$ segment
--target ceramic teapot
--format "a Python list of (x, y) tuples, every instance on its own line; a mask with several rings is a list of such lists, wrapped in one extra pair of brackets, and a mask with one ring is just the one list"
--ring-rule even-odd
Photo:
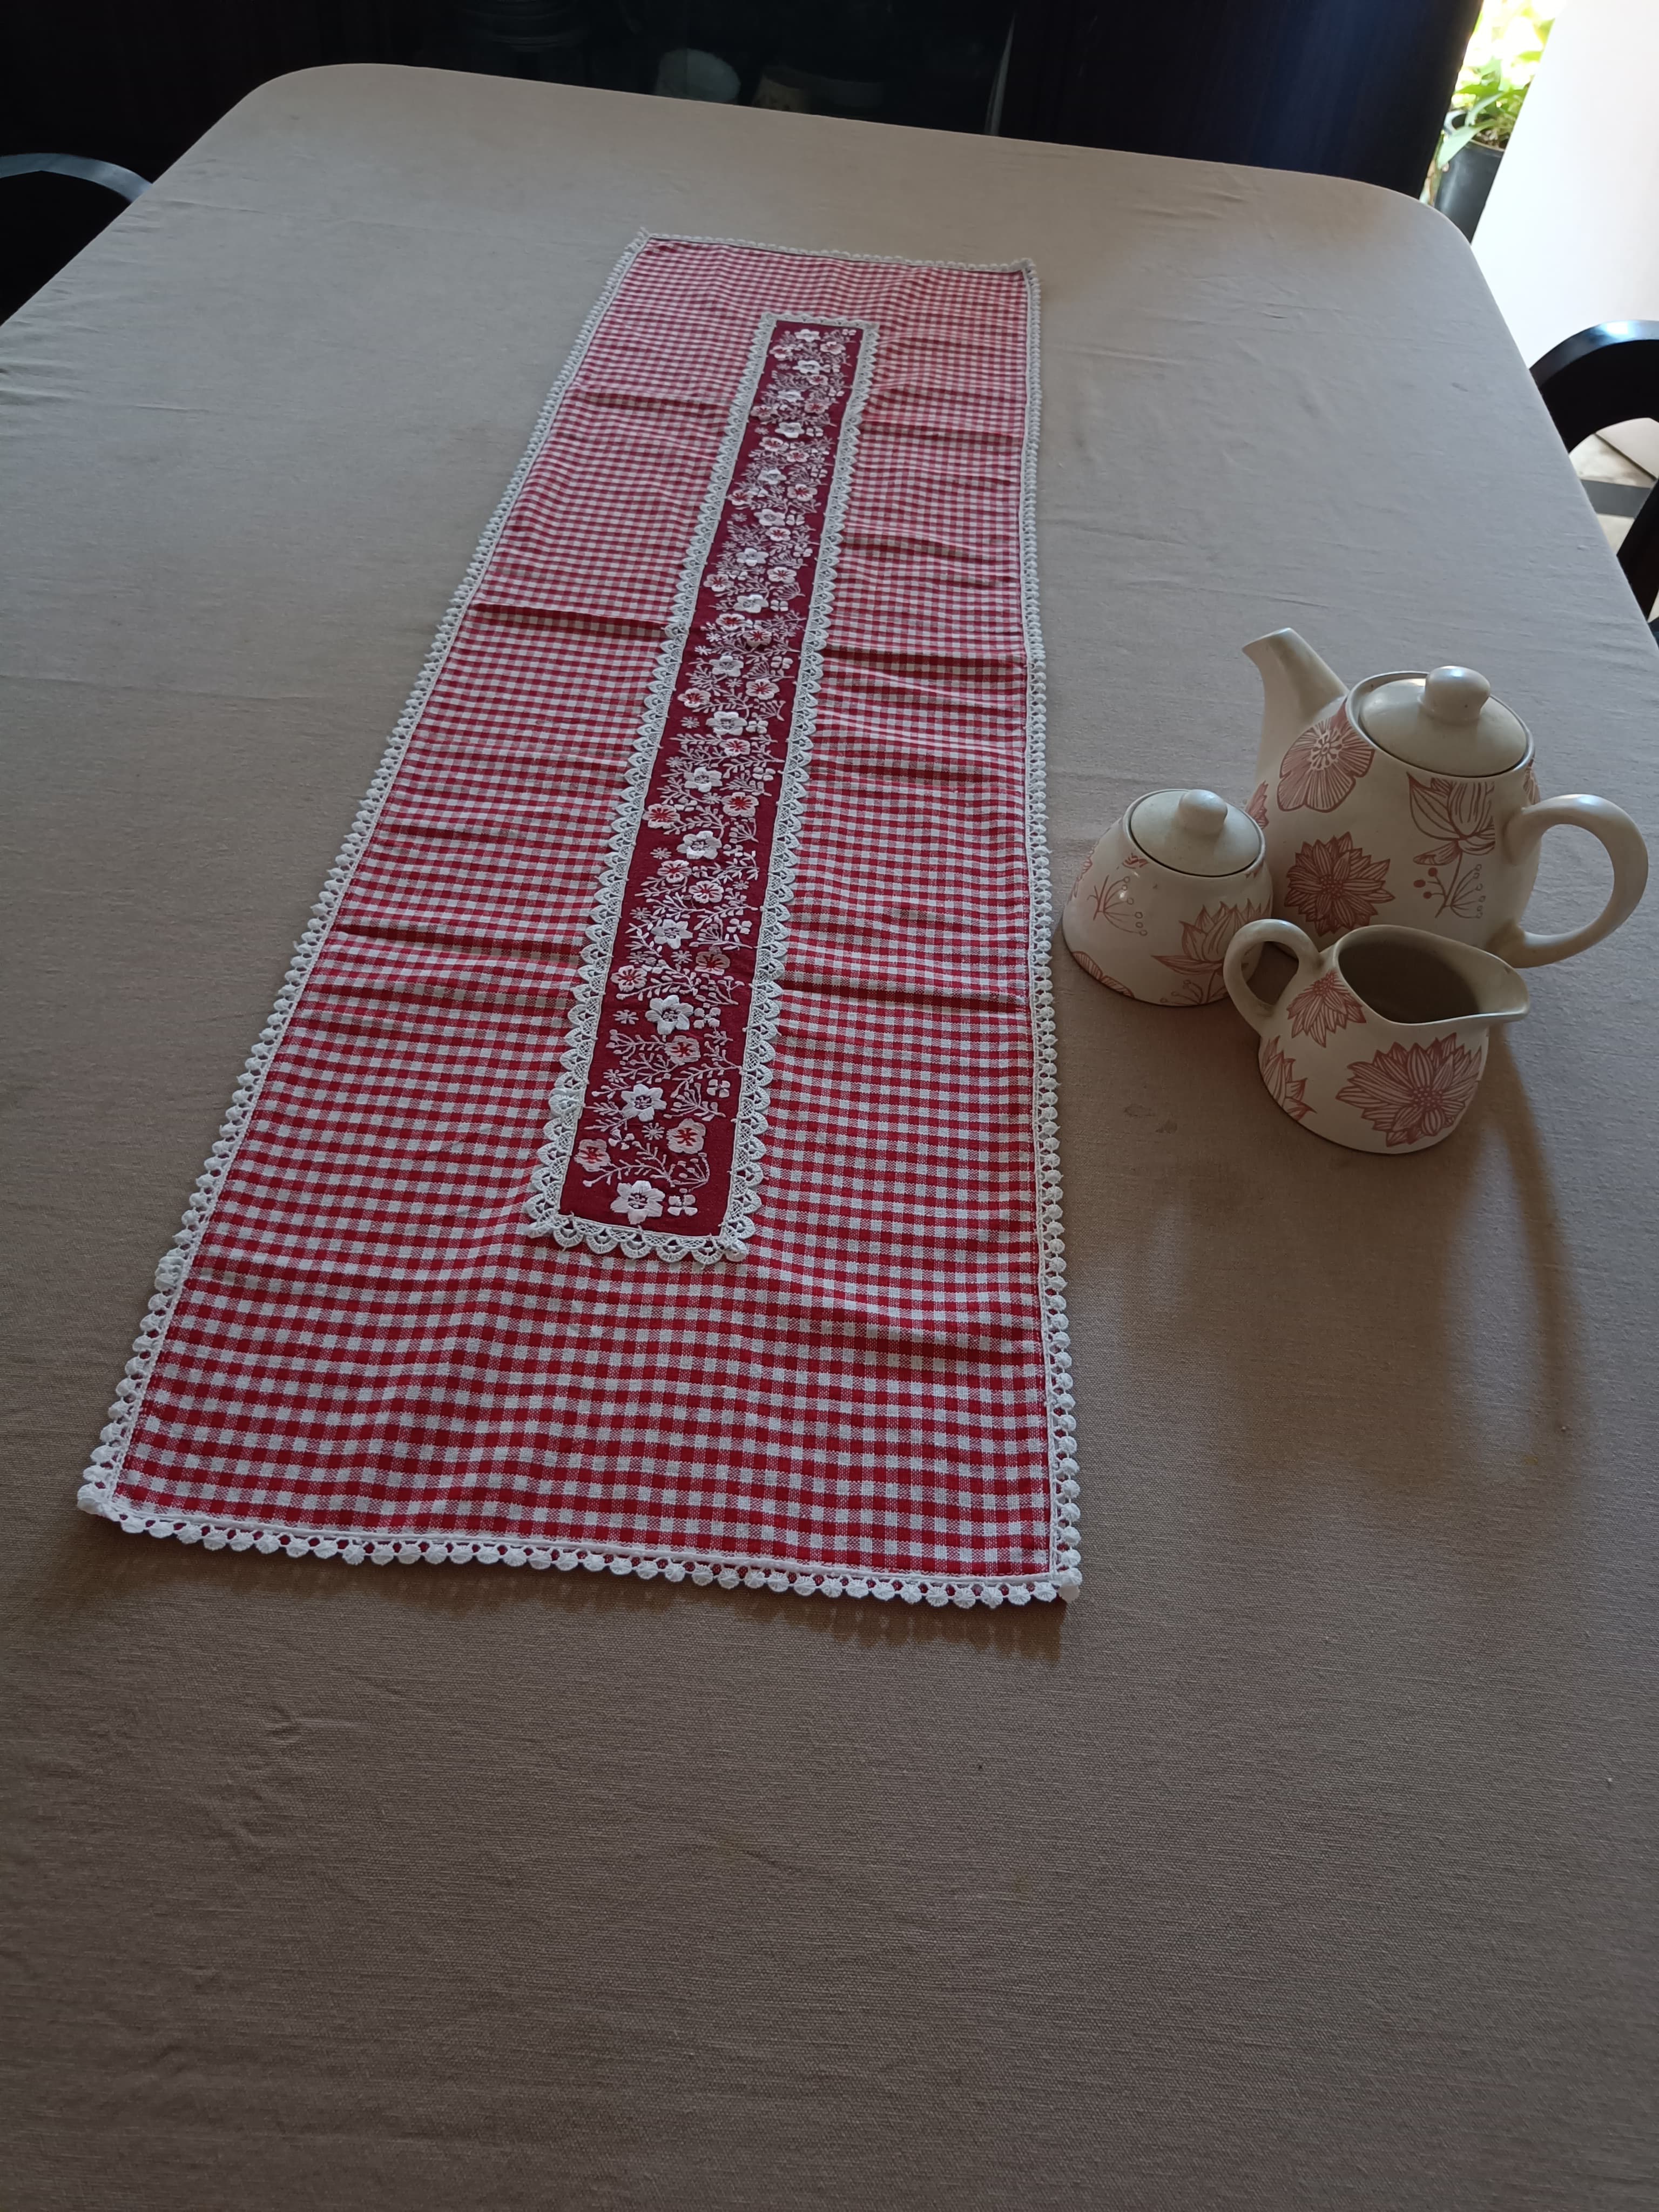
[[(1583, 951), (1621, 925), (1642, 898), (1649, 860), (1638, 825), (1622, 810), (1597, 797), (1571, 796), (1540, 802), (1529, 732), (1476, 672), (1451, 665), (1425, 673), (1382, 673), (1350, 688), (1293, 629), (1280, 629), (1244, 647), (1264, 680), (1265, 708), (1255, 790), (1248, 810), (1264, 830), (1278, 915), (1297, 924), (1322, 947), (1346, 932), (1376, 922), (1407, 926), (1485, 949), (1517, 967), (1542, 965)], [(1601, 915), (1575, 931), (1542, 937), (1522, 927), (1545, 830), (1560, 824), (1583, 828), (1602, 843), (1613, 866), (1613, 890)]]

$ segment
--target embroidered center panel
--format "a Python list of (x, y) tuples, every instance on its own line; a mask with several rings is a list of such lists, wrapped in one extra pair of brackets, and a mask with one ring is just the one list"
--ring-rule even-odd
[(838, 527), (874, 334), (866, 325), (769, 317), (760, 328), (690, 556), (611, 847), (531, 1208), (532, 1231), (594, 1249), (666, 1259), (740, 1257), (759, 1194), (767, 1084), (781, 994), (795, 834), (805, 789), (822, 644), (829, 614)]

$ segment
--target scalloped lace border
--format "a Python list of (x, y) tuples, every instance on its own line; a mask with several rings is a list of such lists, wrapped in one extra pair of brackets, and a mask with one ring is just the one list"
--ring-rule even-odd
[[(619, 259), (589, 313), (447, 613), (288, 969), (271, 1014), (252, 1049), (173, 1244), (157, 1265), (154, 1292), (76, 1498), (81, 1510), (134, 1533), (222, 1548), (345, 1560), (551, 1566), (753, 1588), (967, 1606), (1069, 1598), (1081, 1585), (1079, 1508), (1060, 1206), (1055, 1028), (1049, 964), (1053, 922), (1046, 799), (1046, 672), (1036, 597), (1036, 487), (1040, 410), (1037, 280), (1031, 262), (983, 264), (769, 246), (761, 241), (640, 233)], [(198, 1242), (250, 1121), (266, 1074), (512, 510), (602, 321), (641, 253), (654, 243), (724, 245), (804, 258), (830, 258), (870, 264), (1021, 275), (1027, 292), (1026, 406), (1021, 495), (1022, 615), (1028, 665), (1026, 842), (1030, 896), (1030, 984), (1035, 1065), (1033, 1109), (1040, 1268), (1053, 1499), (1049, 1572), (1022, 1577), (878, 1576), (843, 1567), (800, 1568), (737, 1559), (699, 1560), (670, 1553), (338, 1533), (142, 1514), (116, 1496), (125, 1449)]]
[(114, 1522), (126, 1533), (202, 1544), (204, 1549), (281, 1553), (290, 1559), (337, 1559), (349, 1565), (473, 1565), (604, 1571), (649, 1582), (659, 1575), (667, 1582), (768, 1590), (801, 1596), (860, 1597), (967, 1607), (1048, 1602), (1068, 1595), (1079, 1579), (1074, 1571), (1024, 1577), (888, 1574), (838, 1565), (786, 1565), (722, 1554), (702, 1559), (678, 1551), (632, 1552), (617, 1547), (454, 1538), (372, 1535), (151, 1516), (88, 1501), (82, 1493), (82, 1510)]

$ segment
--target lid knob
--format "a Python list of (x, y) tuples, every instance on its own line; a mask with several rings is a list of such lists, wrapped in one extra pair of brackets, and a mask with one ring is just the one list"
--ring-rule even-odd
[(1517, 767), (1528, 755), (1530, 741), (1526, 728), (1512, 711), (1492, 696), (1488, 680), (1472, 668), (1446, 664), (1427, 673), (1376, 676), (1354, 689), (1352, 714), (1371, 743), (1409, 766), (1461, 778), (1499, 775)]
[(1423, 696), (1425, 711), (1436, 720), (1468, 726), (1477, 722), (1491, 695), (1491, 685), (1482, 674), (1467, 667), (1449, 664), (1435, 669), (1425, 678)]
[(1123, 823), (1130, 838), (1148, 858), (1179, 872), (1206, 878), (1235, 875), (1255, 866), (1264, 855), (1263, 834), (1256, 822), (1213, 792), (1204, 788), (1172, 788), (1149, 794), (1132, 805)]
[(1197, 837), (1212, 842), (1227, 825), (1230, 812), (1227, 802), (1216, 793), (1199, 787), (1183, 792), (1176, 806), (1176, 819), (1182, 830)]

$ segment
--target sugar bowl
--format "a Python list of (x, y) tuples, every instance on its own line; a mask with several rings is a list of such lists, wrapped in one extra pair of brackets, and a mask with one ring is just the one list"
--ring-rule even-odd
[(1167, 1007), (1211, 1004), (1226, 996), (1222, 969), (1229, 944), (1245, 923), (1271, 915), (1274, 897), (1262, 830), (1251, 817), (1209, 790), (1171, 789), (1145, 795), (1100, 839), (1070, 894), (1062, 918), (1062, 935), (1075, 959), (1095, 980), (1127, 996)]

